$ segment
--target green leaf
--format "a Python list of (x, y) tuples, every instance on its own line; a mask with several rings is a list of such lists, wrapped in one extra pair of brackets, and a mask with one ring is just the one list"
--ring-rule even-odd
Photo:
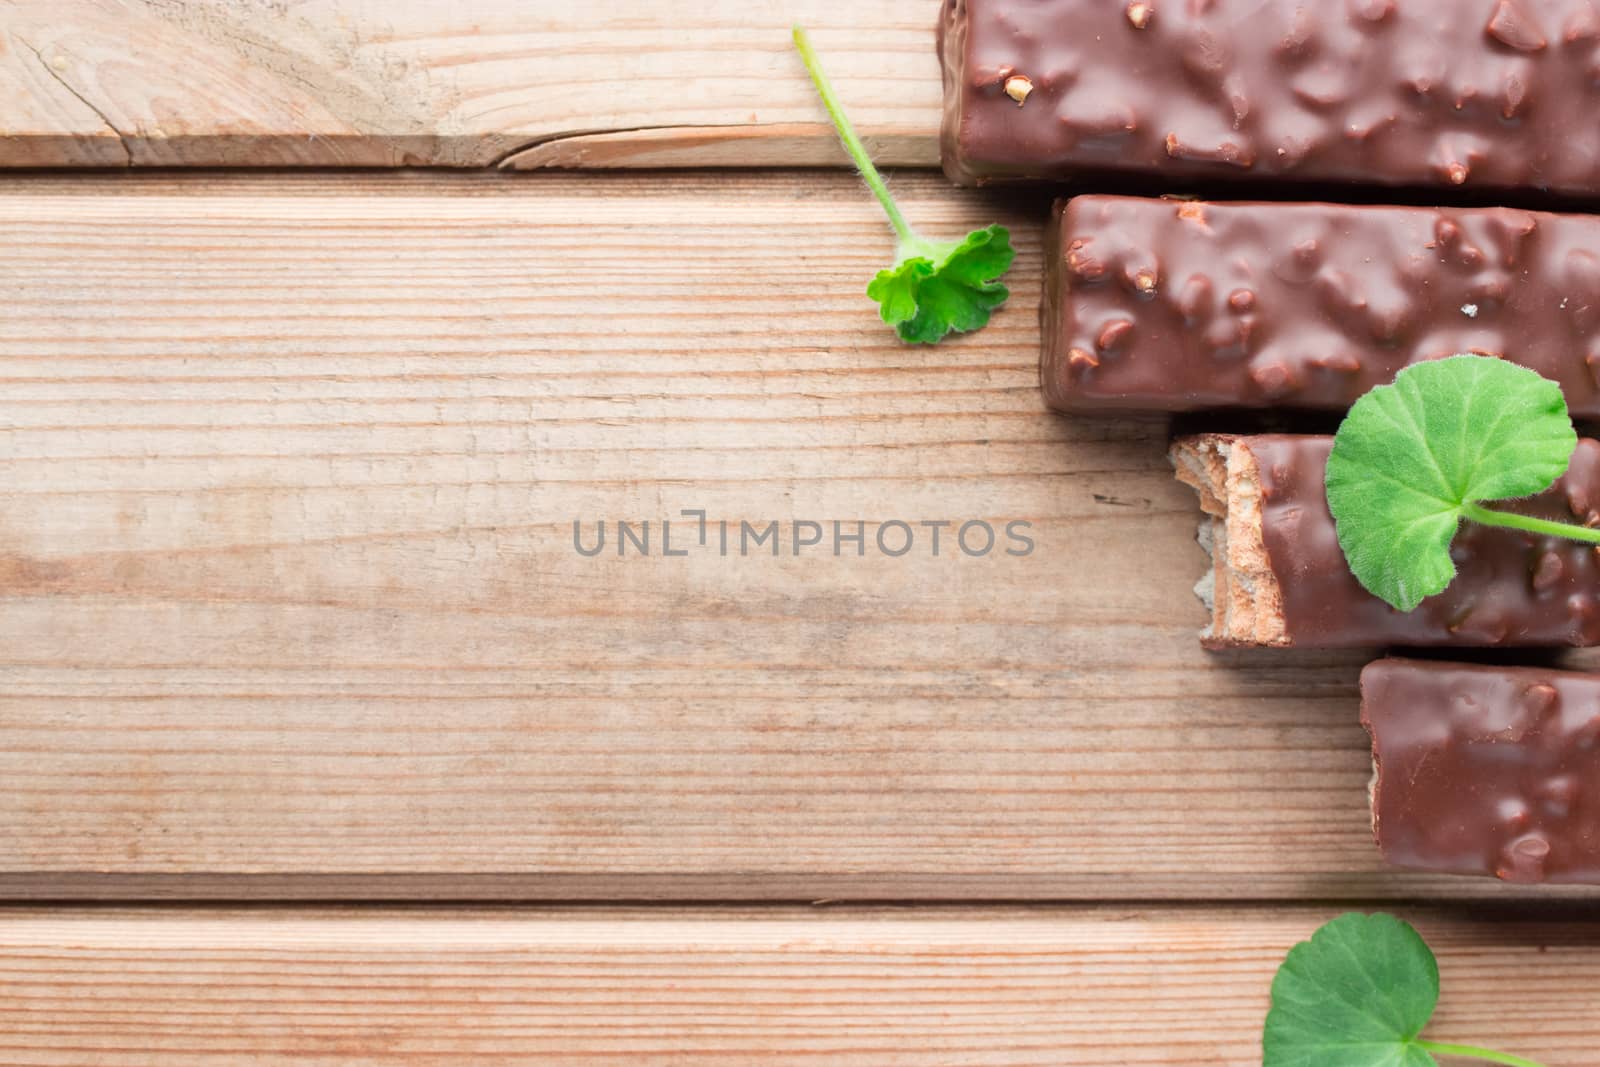
[(910, 343), (936, 343), (951, 331), (970, 332), (987, 324), (993, 311), (1005, 302), (1010, 293), (997, 279), (1009, 268), (1014, 257), (1007, 229), (997, 224), (970, 233), (962, 241), (944, 245), (916, 240), (905, 243), (906, 256), (893, 267), (879, 272), (867, 288), (868, 296), (879, 303), (882, 320), (896, 326), (901, 339)]
[(1577, 440), (1559, 387), (1534, 372), (1492, 357), (1461, 355), (1408, 367), (1391, 385), (1375, 388), (1357, 401), (1338, 430), (1326, 470), (1327, 495), (1342, 550), (1355, 576), (1367, 590), (1403, 612), (1445, 589), (1456, 574), (1449, 547), (1464, 514), (1488, 522), (1477, 503), (1528, 496), (1548, 488), (1566, 469)]
[(911, 343), (936, 343), (951, 331), (967, 332), (981, 328), (1010, 294), (998, 280), (1010, 266), (1014, 256), (1006, 228), (996, 225), (974, 231), (958, 242), (939, 243), (920, 237), (907, 221), (849, 119), (803, 27), (793, 27), (794, 44), (845, 149), (887, 216), (899, 244), (895, 266), (880, 272), (868, 286), (868, 295), (880, 304), (882, 320), (897, 327), (900, 338)]
[(1419, 934), (1409, 925), (1389, 915), (1346, 914), (1332, 921), (1290, 951), (1274, 979), (1263, 1038), (1264, 1067), (1435, 1067), (1437, 1061), (1417, 1040), (1435, 1010), (1439, 992), (1439, 974), (1434, 956)]

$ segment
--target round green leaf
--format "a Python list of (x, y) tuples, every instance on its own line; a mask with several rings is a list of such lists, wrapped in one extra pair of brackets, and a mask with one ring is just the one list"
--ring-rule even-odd
[(1341, 547), (1354, 575), (1367, 590), (1402, 611), (1412, 610), (1425, 598), (1443, 591), (1456, 573), (1449, 549), (1465, 507), (1475, 503), (1528, 496), (1548, 488), (1566, 469), (1577, 441), (1560, 388), (1532, 371), (1492, 357), (1461, 355), (1408, 367), (1389, 385), (1375, 388), (1357, 401), (1340, 427), (1326, 468), (1326, 490)]
[(1439, 972), (1431, 950), (1411, 926), (1389, 915), (1347, 914), (1330, 922), (1290, 951), (1273, 983), (1263, 1039), (1264, 1067), (1437, 1067), (1434, 1057), (1416, 1041), (1434, 1012), (1439, 992)]

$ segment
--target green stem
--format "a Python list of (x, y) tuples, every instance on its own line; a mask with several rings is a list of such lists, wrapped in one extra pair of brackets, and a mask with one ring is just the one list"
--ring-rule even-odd
[(1538, 1063), (1521, 1057), (1470, 1046), (1446, 1044), (1429, 1041), (1417, 1041), (1415, 1046), (1437, 1055), (1467, 1058), (1513, 1067), (1542, 1067)]
[(1502, 527), (1600, 545), (1600, 529), (1540, 519), (1508, 512), (1495, 511), (1474, 503), (1463, 506), (1462, 513), (1465, 518), (1485, 525)]
[(803, 28), (796, 25), (793, 29), (794, 43), (843, 145), (858, 169), (862, 178), (881, 204), (900, 242), (909, 246), (918, 243), (917, 235), (904, 217), (842, 107)]

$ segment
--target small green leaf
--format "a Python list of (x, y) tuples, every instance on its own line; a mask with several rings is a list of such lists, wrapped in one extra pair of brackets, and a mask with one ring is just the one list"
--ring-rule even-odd
[(1445, 589), (1456, 574), (1449, 548), (1460, 521), (1478, 503), (1528, 496), (1546, 489), (1565, 471), (1577, 441), (1560, 388), (1532, 371), (1492, 357), (1461, 355), (1408, 367), (1391, 385), (1375, 388), (1357, 401), (1338, 430), (1326, 470), (1327, 495), (1342, 550), (1356, 578), (1370, 592), (1404, 612)]
[(1413, 927), (1389, 915), (1346, 914), (1332, 921), (1290, 951), (1274, 979), (1263, 1038), (1264, 1067), (1436, 1067), (1436, 1060), (1417, 1040), (1435, 1010), (1439, 993), (1439, 973), (1433, 953)]
[(1010, 293), (997, 279), (1009, 268), (1014, 257), (1007, 229), (993, 225), (970, 233), (962, 241), (943, 246), (915, 240), (907, 249), (911, 253), (891, 268), (879, 272), (867, 288), (868, 296), (879, 303), (882, 320), (897, 327), (900, 338), (911, 343), (936, 343), (951, 331), (970, 332), (987, 324), (993, 311), (1005, 302)]
[(1010, 266), (1014, 256), (1006, 228), (995, 225), (971, 232), (962, 241), (943, 243), (923, 239), (909, 224), (846, 114), (803, 27), (793, 27), (794, 44), (845, 149), (884, 211), (897, 238), (897, 260), (894, 266), (878, 273), (867, 289), (868, 296), (879, 303), (882, 320), (896, 327), (900, 337), (908, 343), (936, 343), (951, 331), (968, 332), (986, 326), (992, 312), (1008, 298), (1008, 291), (998, 280)]

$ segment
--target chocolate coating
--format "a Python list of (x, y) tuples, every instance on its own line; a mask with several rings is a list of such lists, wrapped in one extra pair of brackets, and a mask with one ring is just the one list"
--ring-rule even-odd
[[(1057, 0), (944, 0), (939, 31), (944, 80), (943, 158), (947, 174), (966, 185), (1004, 179), (1059, 179), (1086, 172), (1135, 172), (1176, 179), (1257, 177), (1426, 187), (1533, 188), (1571, 194), (1600, 193), (1600, 124), (1592, 120), (1600, 94), (1600, 5), (1588, 0)], [(1025, 77), (1031, 88), (1019, 101), (1004, 86)]]
[[(1574, 541), (1464, 523), (1451, 546), (1459, 575), (1443, 593), (1427, 599), (1411, 613), (1399, 612), (1363, 589), (1350, 572), (1339, 546), (1322, 479), (1333, 438), (1325, 436), (1259, 435), (1243, 439), (1258, 462), (1262, 494), (1261, 519), (1264, 545), (1281, 590), (1287, 635), (1292, 645), (1318, 647), (1355, 647), (1379, 645), (1535, 646), (1600, 644), (1600, 551)], [(1515, 505), (1516, 512), (1567, 522), (1600, 524), (1600, 441), (1582, 439), (1566, 474), (1547, 492)]]
[(1498, 209), (1448, 209), (1296, 203), (1220, 203), (1084, 195), (1056, 204), (1047, 248), (1041, 380), (1049, 404), (1070, 411), (1131, 410), (1177, 411), (1274, 407), (1341, 410), (1412, 363), (1466, 351), (1502, 356), (1560, 383), (1574, 416), (1600, 417), (1600, 217)]
[(1377, 776), (1373, 792), (1373, 827), (1385, 860), (1397, 865), (1444, 873), (1493, 876), (1513, 882), (1600, 884), (1600, 674), (1533, 668), (1503, 668), (1391, 659), (1371, 663), (1361, 674), (1362, 720), (1372, 737)]

